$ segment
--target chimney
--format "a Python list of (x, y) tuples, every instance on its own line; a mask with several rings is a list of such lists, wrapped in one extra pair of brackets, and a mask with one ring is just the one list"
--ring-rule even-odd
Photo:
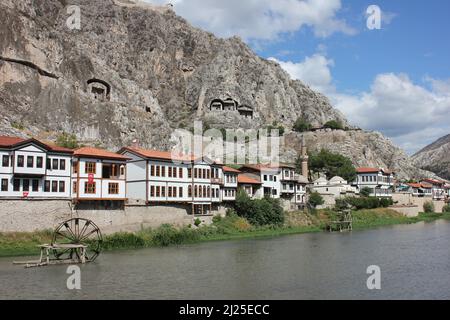
[(301, 164), (302, 171), (302, 175), (307, 178), (309, 178), (308, 162), (309, 158), (307, 153), (307, 149), (305, 139), (303, 135), (302, 137), (302, 149), (301, 147), (302, 153), (302, 166)]

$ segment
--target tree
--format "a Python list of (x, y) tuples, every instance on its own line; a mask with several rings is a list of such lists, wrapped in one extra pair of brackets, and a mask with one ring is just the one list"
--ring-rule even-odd
[(332, 121), (328, 121), (324, 126), (324, 128), (327, 128), (335, 130), (344, 130), (344, 128), (341, 122), (334, 120), (330, 120)]
[(308, 203), (310, 207), (315, 208), (318, 206), (323, 205), (325, 202), (322, 196), (317, 192), (312, 192), (309, 197)]
[(433, 202), (432, 201), (428, 201), (426, 202), (425, 202), (423, 206), (425, 214), (426, 213), (435, 213), (435, 207)]
[(269, 138), (271, 135), (271, 131), (273, 130), (277, 130), (279, 131), (279, 135), (280, 137), (284, 135), (285, 131), (285, 127), (284, 129), (283, 125), (279, 125), (275, 120), (272, 125), (268, 125), (267, 128)]
[(368, 187), (364, 187), (360, 192), (360, 195), (363, 197), (369, 197), (372, 192), (372, 189)]
[(308, 123), (305, 119), (301, 118), (298, 118), (294, 124), (293, 129), (294, 131), (299, 132), (305, 132), (310, 131), (312, 127), (310, 123)]
[(57, 145), (61, 147), (72, 149), (76, 149), (80, 147), (79, 143), (78, 143), (76, 135), (72, 134), (69, 134), (65, 132), (64, 132), (58, 136), (56, 142)]
[(352, 163), (350, 159), (346, 157), (339, 154), (336, 154), (324, 149), (323, 149), (318, 153), (312, 153), (309, 158), (309, 167), (311, 171), (324, 173), (328, 179), (330, 179), (335, 176), (339, 176), (350, 182), (354, 181), (356, 177), (356, 170)]

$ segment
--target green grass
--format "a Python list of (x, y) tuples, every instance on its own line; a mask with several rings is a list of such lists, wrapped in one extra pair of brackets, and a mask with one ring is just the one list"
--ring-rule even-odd
[[(290, 226), (275, 226), (257, 227), (253, 226), (245, 219), (234, 215), (224, 218), (215, 218), (213, 225), (196, 228), (192, 227), (176, 228), (167, 224), (155, 229), (145, 229), (135, 233), (118, 233), (104, 237), (104, 250), (118, 250), (154, 247), (162, 247), (176, 245), (191, 244), (209, 241), (219, 241), (271, 237), (316, 232), (322, 231), (327, 223), (333, 220), (335, 213), (331, 210), (319, 210), (312, 215), (306, 216), (312, 220), (312, 225), (294, 224)], [(354, 230), (360, 230), (398, 224), (409, 224), (421, 222), (430, 222), (440, 219), (450, 220), (450, 213), (439, 214), (433, 213), (425, 213), (413, 218), (409, 218), (389, 209), (374, 209), (353, 212)], [(0, 256), (14, 256), (39, 255), (38, 245), (51, 242), (52, 230), (32, 233), (0, 233)]]

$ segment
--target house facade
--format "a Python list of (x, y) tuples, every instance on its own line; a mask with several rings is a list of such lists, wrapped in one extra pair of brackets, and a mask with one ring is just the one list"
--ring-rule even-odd
[(259, 178), (259, 176), (247, 173), (240, 173), (238, 176), (238, 188), (244, 190), (250, 198), (254, 199), (258, 199), (263, 197), (262, 188), (262, 183)]
[(49, 143), (45, 143), (35, 139), (24, 139), (13, 137), (0, 137), (0, 179), (1, 183), (0, 192), (0, 198), (21, 199), (71, 199), (70, 170), (73, 150), (59, 147)]
[(72, 197), (75, 203), (93, 201), (123, 202), (127, 199), (126, 180), (127, 173), (126, 170), (127, 157), (98, 148), (85, 147), (74, 151), (72, 165)]
[(355, 180), (352, 185), (356, 187), (359, 192), (368, 187), (371, 191), (370, 196), (377, 197), (392, 197), (392, 195), (395, 183), (394, 179), (396, 175), (392, 171), (384, 169), (374, 168), (357, 168), (357, 176)]
[[(224, 199), (235, 199), (236, 191), (234, 181), (231, 177), (235, 175), (227, 172), (227, 177), (231, 176), (228, 180), (224, 179), (223, 166), (206, 159), (196, 159), (185, 156), (174, 157), (171, 153), (137, 148), (122, 148), (119, 153), (131, 159), (127, 164), (128, 173), (127, 180), (128, 197), (133, 201), (143, 202), (147, 205), (174, 203), (189, 205), (191, 209), (190, 213), (197, 215), (207, 215), (216, 209)], [(224, 193), (225, 188), (234, 192)]]
[(244, 165), (240, 170), (241, 172), (248, 173), (255, 175), (262, 184), (261, 188), (262, 194), (260, 194), (261, 197), (268, 196), (275, 199), (279, 199), (281, 195), (281, 170), (278, 166), (260, 165)]
[(447, 191), (445, 188), (445, 182), (443, 181), (438, 180), (434, 179), (425, 179), (420, 182), (423, 184), (431, 186), (431, 197), (435, 200), (445, 200), (447, 196)]
[(238, 177), (240, 173), (240, 171), (233, 168), (227, 166), (223, 166), (223, 173), (224, 177), (223, 182), (222, 197), (222, 201), (226, 202), (227, 201), (235, 201), (236, 199), (237, 192), (238, 188)]

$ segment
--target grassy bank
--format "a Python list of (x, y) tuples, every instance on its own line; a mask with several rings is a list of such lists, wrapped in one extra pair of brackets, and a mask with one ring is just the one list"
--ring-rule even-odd
[[(190, 244), (208, 241), (215, 241), (276, 236), (314, 232), (320, 232), (328, 222), (333, 220), (335, 213), (330, 210), (323, 210), (310, 215), (302, 212), (287, 214), (285, 226), (276, 227), (260, 227), (252, 226), (246, 219), (235, 216), (215, 220), (213, 225), (198, 228), (188, 227), (177, 229), (167, 224), (156, 229), (147, 229), (134, 233), (119, 233), (105, 237), (104, 250), (130, 249), (152, 247), (160, 247), (173, 245)], [(354, 224), (354, 229), (358, 230), (400, 224), (408, 224), (420, 222), (429, 222), (441, 219), (450, 220), (450, 213), (444, 214), (422, 214), (418, 217), (412, 218), (405, 217), (389, 209), (374, 209), (372, 210), (362, 210), (353, 212)], [(38, 255), (37, 245), (51, 242), (52, 231), (31, 233), (0, 233), (0, 256)]]

